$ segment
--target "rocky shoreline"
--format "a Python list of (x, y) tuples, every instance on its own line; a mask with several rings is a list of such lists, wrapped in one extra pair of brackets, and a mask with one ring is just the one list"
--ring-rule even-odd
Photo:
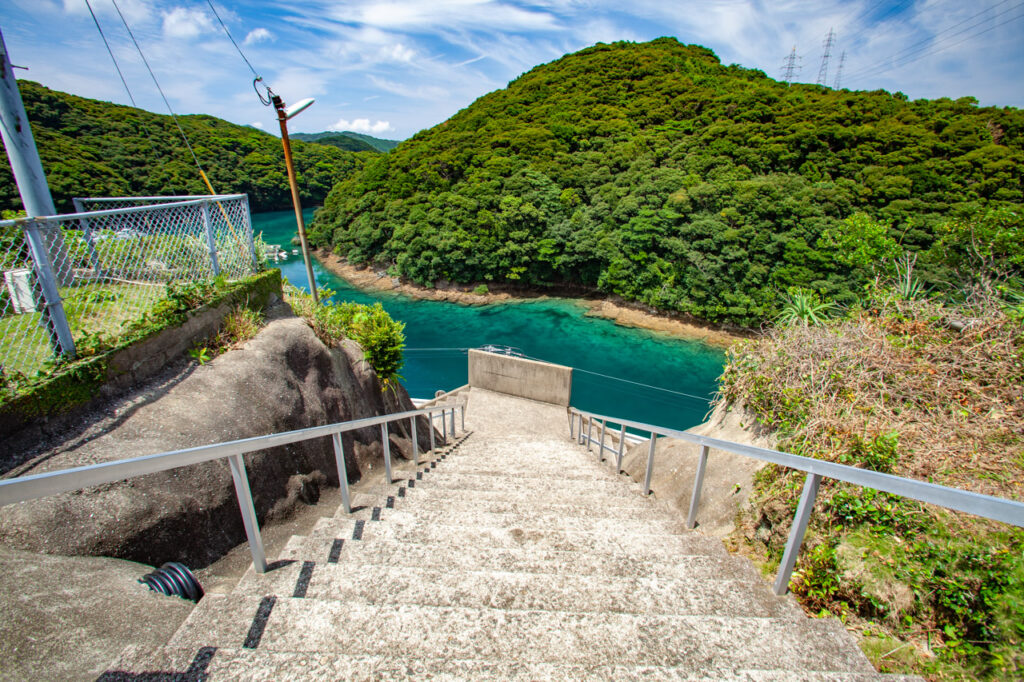
[[(471, 286), (452, 283), (430, 288), (403, 281), (372, 268), (352, 265), (343, 258), (325, 249), (315, 254), (324, 267), (358, 288), (371, 291), (385, 291), (399, 293), (418, 299), (451, 302), (466, 305), (483, 305), (502, 302), (508, 303), (535, 298), (551, 298), (549, 294), (528, 290), (509, 291), (505, 289), (476, 294)], [(666, 314), (654, 312), (641, 306), (620, 300), (584, 298), (572, 298), (588, 309), (586, 315), (609, 319), (622, 326), (641, 328), (668, 334), (683, 339), (700, 341), (724, 349), (739, 339), (752, 335), (741, 330), (725, 330), (706, 325), (695, 324)], [(573, 297), (567, 292), (566, 298)]]

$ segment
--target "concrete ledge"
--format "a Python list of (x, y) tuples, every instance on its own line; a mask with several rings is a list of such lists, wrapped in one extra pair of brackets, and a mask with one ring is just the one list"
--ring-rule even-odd
[(566, 406), (570, 404), (572, 385), (572, 368), (569, 367), (471, 349), (468, 356), (469, 386), (552, 404)]

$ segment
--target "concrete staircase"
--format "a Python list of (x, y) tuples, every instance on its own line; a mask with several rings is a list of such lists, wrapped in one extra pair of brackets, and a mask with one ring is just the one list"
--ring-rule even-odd
[(208, 594), (166, 646), (155, 649), (128, 648), (100, 680), (468, 679), (579, 680), (588, 679), (701, 680), (865, 680), (902, 678), (877, 674), (838, 620), (806, 618), (791, 597), (776, 598), (750, 562), (729, 555), (718, 541), (683, 529), (679, 519), (624, 477), (615, 475), (568, 439), (565, 409), (472, 389), (466, 418), (470, 433), (394, 483), (355, 497), (359, 511), (323, 519), (306, 537), (295, 536), (267, 574), (247, 573), (231, 594)]

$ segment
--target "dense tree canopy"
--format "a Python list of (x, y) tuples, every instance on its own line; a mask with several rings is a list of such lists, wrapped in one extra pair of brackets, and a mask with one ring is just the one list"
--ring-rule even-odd
[[(519, 282), (537, 286), (575, 284), (708, 320), (753, 324), (774, 313), (779, 295), (793, 287), (808, 287), (840, 301), (852, 299), (865, 273), (855, 262), (838, 260), (823, 235), (840, 228), (847, 217), (861, 213), (884, 225), (902, 248), (922, 251), (932, 247), (940, 224), (992, 207), (1021, 208), (1023, 113), (1013, 108), (980, 108), (972, 98), (909, 101), (901, 93), (855, 92), (774, 81), (759, 71), (721, 64), (711, 51), (664, 37), (648, 43), (600, 44), (536, 68), (378, 158), (333, 188), (311, 229), (312, 239), (357, 263), (375, 263), (427, 286), (442, 279), (460, 282)], [(948, 274), (939, 262), (922, 258), (918, 266), (927, 278)]]
[[(58, 212), (70, 211), (72, 197), (207, 194), (207, 190), (171, 117), (55, 91), (30, 81), (18, 81), (21, 93)], [(202, 166), (218, 193), (247, 193), (253, 211), (284, 209), (292, 206), (280, 140), (262, 131), (204, 115), (178, 116)], [(292, 147), (303, 202), (311, 205), (322, 202), (332, 186), (362, 165), (364, 157), (377, 152), (355, 154), (327, 146), (296, 141)], [(0, 149), (0, 208), (21, 208), (21, 203), (4, 153)]]

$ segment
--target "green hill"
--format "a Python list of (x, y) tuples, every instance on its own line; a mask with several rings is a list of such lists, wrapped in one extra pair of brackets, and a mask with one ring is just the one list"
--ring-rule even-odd
[(349, 151), (368, 151), (387, 152), (396, 147), (401, 141), (378, 138), (350, 131), (342, 131), (340, 132), (305, 133), (297, 133), (290, 135), (296, 139), (330, 145)]
[[(18, 81), (58, 212), (72, 211), (71, 198), (78, 196), (133, 196), (208, 193), (171, 117), (59, 92), (30, 81)], [(248, 193), (252, 211), (285, 209), (292, 207), (280, 139), (264, 132), (205, 115), (179, 116), (179, 120), (215, 189), (221, 193)], [(297, 142), (292, 146), (303, 203), (310, 205), (321, 203), (332, 186), (362, 166), (364, 156), (322, 145)], [(0, 208), (21, 208), (21, 203), (4, 153), (0, 149)]]
[[(373, 261), (426, 286), (438, 280), (578, 285), (706, 320), (756, 324), (775, 313), (780, 294), (793, 286), (809, 287), (841, 302), (853, 301), (867, 273), (838, 261), (820, 237), (858, 211), (890, 224), (891, 235), (912, 251), (925, 251), (935, 242), (937, 225), (988, 206), (1021, 206), (1024, 114), (1013, 108), (980, 108), (972, 98), (909, 101), (901, 93), (836, 91), (816, 86), (780, 83), (755, 70), (721, 64), (712, 51), (664, 37), (648, 43), (600, 44), (536, 68), (381, 157), (334, 188), (312, 226), (313, 239), (358, 263)], [(951, 273), (923, 257), (917, 271), (932, 282)]]
[(338, 132), (325, 132), (323, 133), (294, 133), (289, 136), (293, 139), (300, 140), (306, 142), (328, 145), (340, 149), (347, 151), (367, 151), (377, 153), (381, 152), (377, 148), (366, 142), (352, 137), (344, 133)]

